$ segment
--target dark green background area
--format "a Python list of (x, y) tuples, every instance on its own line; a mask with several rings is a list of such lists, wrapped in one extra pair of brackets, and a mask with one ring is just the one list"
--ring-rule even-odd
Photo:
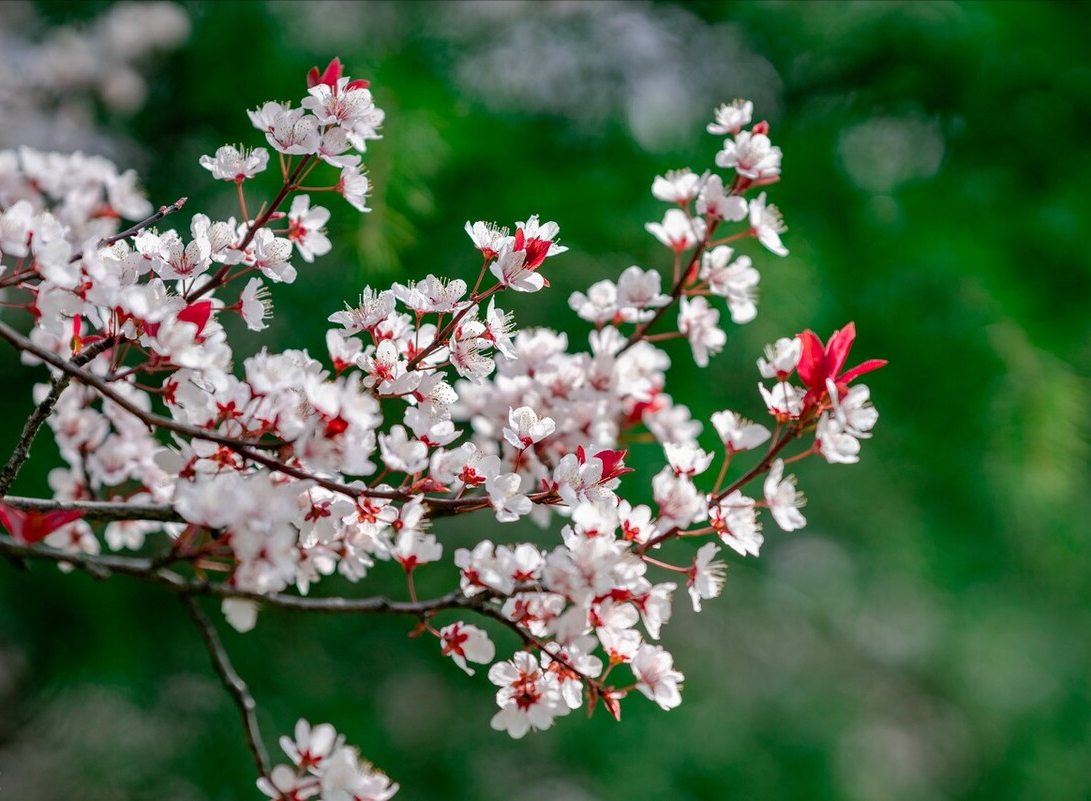
[[(1089, 3), (705, 2), (610, 5), (686, 32), (679, 46), (730, 50), (761, 69), (718, 76), (716, 102), (754, 94), (784, 154), (784, 180), (768, 190), (789, 224), (786, 260), (745, 245), (762, 275), (758, 320), (744, 327), (729, 326), (726, 351), (700, 372), (682, 347), (670, 347), (669, 392), (701, 418), (726, 407), (759, 416), (754, 360), (765, 343), (810, 327), (823, 336), (852, 319), (859, 332), (854, 356), (888, 358), (891, 365), (867, 378), (881, 419), (857, 466), (798, 465), (809, 526), (792, 535), (770, 528), (761, 560), (733, 558), (723, 595), (694, 616), (683, 593), (662, 639), (686, 677), (683, 706), (665, 713), (637, 695), (625, 701), (622, 724), (578, 712), (519, 742), (490, 730), (492, 688), (483, 675), (465, 677), (428, 641), (408, 639), (411, 621), (383, 618), (319, 618), (264, 611), (254, 633), (222, 635), (257, 697), (270, 751), (300, 716), (333, 723), (402, 785), (400, 799), (799, 799), (1075, 800), (1091, 797), (1091, 548), (1087, 547), (1091, 268), (1084, 228), (1091, 206)], [(461, 227), (466, 220), (556, 219), (570, 252), (549, 262), (552, 290), (510, 301), (520, 324), (588, 330), (567, 311), (567, 294), (634, 264), (669, 269), (668, 257), (642, 227), (663, 212), (648, 191), (653, 177), (677, 166), (709, 167), (720, 142), (694, 124), (647, 144), (634, 141), (621, 99), (594, 115), (560, 82), (553, 103), (526, 104), (467, 86), (458, 69), (522, 18), (541, 38), (578, 47), (588, 25), (577, 4), (529, 3), (471, 35), (443, 30), (437, 5), (370, 3), (327, 39), (303, 33), (291, 3), (186, 3), (194, 28), (188, 44), (150, 69), (150, 100), (135, 118), (104, 118), (142, 143), (134, 158), (156, 205), (189, 195), (188, 211), (234, 214), (233, 194), (210, 180), (196, 160), (225, 142), (263, 143), (243, 113), (268, 99), (299, 99), (306, 69), (339, 54), (351, 75), (368, 77), (388, 122), (365, 158), (374, 184), (371, 213), (361, 216), (331, 196), (333, 254), (301, 269), (296, 285), (275, 288), (276, 318), (260, 340), (241, 331), (236, 353), (304, 346), (322, 354), (326, 317), (363, 288), (434, 273), (472, 278), (477, 262)], [(41, 565), (20, 573), (0, 562), (0, 799), (226, 799), (259, 797), (237, 717), (181, 605), (166, 592), (119, 577), (103, 583)], [(0, 454), (15, 441), (41, 370), (24, 367), (4, 353)], [(483, 517), (435, 527), (448, 552), (484, 536), (554, 542), (554, 533), (505, 529)], [(381, 568), (356, 588), (332, 579), (320, 591), (404, 593), (396, 571)], [(42, 493), (52, 447), (44, 436), (15, 490)], [(39, 3), (39, 13), (55, 24), (95, 15), (103, 3)], [(421, 572), (422, 593), (444, 591), (454, 579), (449, 565)], [(636, 444), (630, 458), (646, 477), (664, 461), (656, 448)], [(494, 631), (501, 653), (517, 647), (508, 635)], [(334, 25), (345, 7), (322, 3)]]

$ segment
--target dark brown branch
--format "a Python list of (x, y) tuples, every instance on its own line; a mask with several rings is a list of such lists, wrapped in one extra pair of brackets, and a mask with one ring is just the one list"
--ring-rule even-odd
[(151, 427), (161, 428), (191, 437), (198, 438), (224, 445), (231, 448), (240, 447), (252, 448), (279, 447), (285, 443), (267, 443), (243, 440), (226, 436), (195, 426), (191, 426), (145, 411), (111, 388), (107, 381), (73, 363), (68, 362), (25, 337), (4, 323), (0, 321), (0, 338), (5, 339), (17, 349), (28, 352), (66, 373), (70, 378), (76, 378), (82, 383), (95, 389), (102, 395)]
[[(793, 440), (798, 436), (799, 430), (796, 426), (787, 430), (782, 438), (772, 442), (768, 450), (761, 460), (727, 487), (711, 497), (710, 504), (717, 503), (725, 498), (733, 492), (741, 488), (762, 473), (767, 472), (778, 454)], [(634, 552), (638, 555), (642, 555), (652, 548), (672, 538), (681, 533), (682, 529), (676, 526), (660, 534), (638, 547)]]
[(558, 648), (553, 650), (548, 647), (549, 643), (554, 641), (547, 641), (533, 635), (524, 625), (512, 620), (505, 615), (501, 608), (494, 605), (478, 606), (475, 611), (485, 617), (492, 618), (512, 631), (522, 640), (524, 647), (537, 649), (548, 656), (579, 677), (591, 688), (590, 692), (594, 694), (604, 694), (609, 690), (602, 681), (595, 678), (580, 670), (569, 658), (558, 653), (561, 649), (558, 643)]
[(40, 544), (27, 544), (0, 533), (0, 552), (23, 559), (38, 559), (69, 564), (98, 578), (108, 578), (111, 574), (129, 575), (162, 585), (178, 593), (250, 600), (272, 607), (293, 611), (341, 614), (398, 614), (418, 617), (447, 609), (475, 609), (484, 606), (493, 596), (488, 592), (469, 597), (457, 590), (435, 598), (416, 601), (400, 601), (381, 596), (356, 598), (299, 596), (286, 593), (262, 593), (246, 591), (225, 583), (186, 577), (160, 566), (160, 562), (151, 558), (63, 551)]
[(137, 520), (171, 522), (186, 522), (170, 505), (160, 504), (147, 504), (123, 502), (83, 501), (63, 501), (15, 496), (2, 497), (5, 504), (20, 510), (53, 511), (83, 510), (87, 519), (108, 521), (119, 520)]
[(749, 470), (713, 497), (713, 502), (718, 502), (743, 486), (757, 476), (767, 471), (776, 457), (799, 433), (799, 428), (793, 427), (788, 429), (780, 440), (772, 444), (767, 452), (760, 461)]
[(409, 360), (406, 366), (406, 372), (415, 370), (420, 363), (432, 353), (439, 349), (447, 339), (455, 330), (459, 322), (465, 317), (467, 313), (479, 303), (483, 297), (469, 303), (455, 315), (444, 328), (436, 333), (431, 343)]
[(196, 600), (190, 594), (183, 594), (181, 598), (190, 615), (199, 627), (214, 668), (222, 683), (232, 697), (242, 716), (249, 748), (260, 776), (268, 777), (270, 769), (268, 756), (260, 732), (256, 716), (257, 704), (246, 683), (234, 668), (213, 624), (200, 608)]
[(71, 382), (71, 374), (64, 374), (53, 381), (49, 392), (41, 403), (37, 405), (26, 421), (21, 434), (8, 461), (0, 471), (0, 496), (4, 495), (14, 481), (21, 467), (29, 456), (31, 446), (38, 432), (51, 413), (61, 395)]
[[(134, 235), (161, 219), (180, 210), (187, 201), (188, 197), (181, 197), (173, 203), (167, 206), (161, 206), (158, 211), (143, 220), (116, 234), (102, 239), (97, 243), (96, 248), (103, 248)], [(81, 260), (84, 256), (82, 251), (75, 254), (69, 259), (69, 263), (75, 263)]]
[(41, 276), (31, 268), (28, 268), (23, 270), (19, 270), (8, 275), (0, 277), (0, 289), (15, 286), (21, 283), (32, 280), (40, 280)]

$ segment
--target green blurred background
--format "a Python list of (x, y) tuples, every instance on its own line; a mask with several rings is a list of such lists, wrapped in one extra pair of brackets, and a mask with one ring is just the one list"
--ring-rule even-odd
[[(406, 638), (407, 620), (304, 617), (265, 611), (254, 633), (223, 637), (256, 696), (269, 749), (298, 717), (331, 722), (402, 785), (400, 799), (673, 799), (1080, 800), (1091, 797), (1091, 548), (1087, 548), (1091, 266), (1082, 230), (1091, 211), (1091, 64), (1086, 41), (1091, 4), (1033, 2), (361, 3), (183, 3), (189, 38), (139, 66), (148, 91), (125, 109), (88, 89), (79, 102), (80, 125), (49, 125), (65, 98), (35, 94), (47, 122), (34, 132), (14, 102), (27, 49), (58, 38), (58, 30), (86, 31), (117, 7), (101, 2), (3, 4), (0, 145), (80, 146), (138, 167), (155, 204), (189, 194), (191, 211), (234, 214), (233, 194), (211, 181), (196, 159), (226, 142), (262, 143), (243, 112), (266, 100), (302, 97), (305, 69), (340, 54), (350, 75), (368, 77), (388, 122), (366, 159), (375, 188), (368, 216), (330, 198), (335, 251), (276, 292), (277, 315), (262, 341), (242, 335), (237, 352), (304, 345), (321, 354), (326, 317), (363, 288), (432, 272), (469, 277), (477, 262), (461, 227), (466, 220), (556, 219), (569, 253), (551, 263), (553, 290), (514, 301), (518, 322), (586, 330), (566, 311), (567, 294), (631, 265), (668, 267), (663, 251), (642, 228), (663, 211), (648, 193), (653, 176), (675, 166), (708, 167), (720, 142), (702, 130), (717, 102), (748, 96), (784, 151), (784, 180), (769, 191), (789, 224), (786, 260), (752, 250), (763, 278), (758, 320), (729, 330), (727, 350), (704, 372), (678, 347), (668, 387), (702, 419), (724, 406), (759, 415), (754, 360), (765, 343), (810, 327), (823, 335), (853, 319), (859, 331), (855, 355), (888, 358), (891, 366), (868, 378), (882, 418), (858, 466), (799, 465), (810, 525), (798, 534), (770, 530), (761, 560), (732, 559), (723, 596), (694, 616), (683, 594), (662, 640), (687, 676), (683, 706), (666, 714), (639, 696), (626, 702), (622, 724), (578, 713), (518, 742), (489, 729), (493, 691), (483, 675), (467, 678), (430, 643)], [(227, 799), (259, 797), (238, 720), (181, 605), (166, 592), (119, 577), (104, 583), (39, 564), (26, 573), (0, 562), (0, 799)], [(14, 443), (41, 374), (5, 353), (0, 453)], [(504, 528), (483, 517), (441, 534), (448, 551), (478, 538), (554, 535)], [(15, 490), (41, 494), (52, 454), (44, 436)], [(393, 569), (353, 588), (330, 581), (324, 591), (402, 592)], [(442, 566), (422, 574), (422, 593), (449, 587), (454, 571)], [(661, 453), (636, 445), (631, 458), (645, 471), (659, 468)], [(497, 632), (501, 653), (517, 643)]]

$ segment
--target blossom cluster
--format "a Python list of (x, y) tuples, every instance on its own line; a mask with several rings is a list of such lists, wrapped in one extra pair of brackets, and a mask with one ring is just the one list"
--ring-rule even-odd
[[(651, 193), (670, 207), (646, 227), (674, 264), (669, 274), (636, 265), (569, 297), (569, 307), (593, 328), (583, 336), (544, 327), (520, 328), (500, 304), (504, 292), (534, 293), (548, 288), (553, 258), (564, 253), (557, 223), (532, 215), (509, 226), (467, 221), (468, 253), (478, 252), (477, 280), (430, 275), (388, 287), (364, 287), (357, 302), (330, 314), (325, 353), (262, 351), (237, 359), (220, 320), (237, 313), (253, 331), (264, 328), (273, 306), (271, 285), (295, 281), (303, 265), (331, 251), (323, 227), (331, 214), (299, 189), (314, 170), (334, 168), (337, 178), (326, 188), (365, 212), (368, 184), (361, 158), (384, 118), (365, 81), (349, 79), (337, 61), (308, 75), (308, 93), (298, 106), (270, 102), (249, 114), (279, 161), (283, 189), (253, 217), (247, 213), (246, 184), (271, 163), (267, 149), (225, 146), (200, 160), (213, 178), (237, 185), (239, 217), (220, 221), (195, 213), (185, 232), (153, 226), (170, 208), (118, 235), (119, 217), (140, 218), (152, 209), (135, 191), (134, 177), (96, 159), (0, 152), (0, 285), (20, 294), (35, 320), (22, 357), (78, 371), (48, 418), (65, 463), (48, 477), (55, 499), (69, 502), (66, 512), (23, 512), (0, 501), (0, 518), (17, 539), (85, 553), (99, 552), (99, 533), (71, 507), (94, 500), (167, 505), (178, 521), (114, 520), (100, 534), (110, 549), (140, 549), (159, 531), (173, 561), (223, 574), (223, 613), (239, 631), (256, 625), (260, 597), (292, 591), (302, 594), (332, 573), (358, 583), (382, 562), (402, 572), (415, 603), (414, 572), (443, 559), (446, 548), (431, 526), (442, 516), (480, 511), (496, 520), (488, 538), (451, 554), (459, 576), (458, 600), (422, 613), (420, 626), (458, 666), (487, 665), (498, 707), (491, 726), (519, 738), (588, 703), (619, 717), (622, 699), (637, 692), (666, 710), (680, 704), (683, 675), (659, 640), (681, 586), (698, 612), (725, 584), (721, 545), (743, 556), (760, 554), (765, 514), (785, 532), (804, 526), (803, 497), (786, 465), (814, 453), (833, 463), (853, 463), (878, 418), (866, 386), (853, 381), (884, 363), (876, 359), (845, 369), (856, 329), (850, 322), (824, 342), (811, 330), (777, 340), (758, 361), (759, 391), (771, 428), (726, 408), (709, 418), (719, 445), (707, 452), (698, 441), (705, 424), (666, 391), (670, 356), (658, 342), (683, 338), (700, 368), (727, 343), (721, 310), (739, 325), (754, 320), (759, 273), (742, 248), (751, 240), (784, 257), (782, 217), (763, 189), (781, 178), (781, 153), (745, 101), (717, 108), (708, 132), (725, 138), (711, 171), (674, 170), (654, 179)], [(286, 750), (296, 767), (279, 766), (260, 782), (273, 798), (385, 798), (388, 791), (326, 725), (313, 729), (301, 722)], [(626, 447), (641, 438), (658, 443), (663, 467), (646, 481), (652, 504), (634, 502)], [(517, 633), (521, 647), (501, 660), (487, 630), (460, 619), (437, 627), (431, 615), (455, 607)], [(502, 525), (527, 518), (546, 529), (559, 517), (559, 538), (501, 543)], [(749, 467), (728, 482), (737, 455), (751, 454)], [(758, 497), (744, 493), (750, 481), (765, 476)]]
[(399, 786), (360, 757), (356, 748), (346, 745), (343, 737), (329, 722), (313, 726), (301, 718), (295, 725), (294, 738), (280, 737), (280, 745), (292, 764), (279, 764), (270, 771), (269, 776), (259, 779), (258, 788), (268, 797), (277, 801), (302, 801), (313, 797), (320, 801), (386, 801), (395, 795)]

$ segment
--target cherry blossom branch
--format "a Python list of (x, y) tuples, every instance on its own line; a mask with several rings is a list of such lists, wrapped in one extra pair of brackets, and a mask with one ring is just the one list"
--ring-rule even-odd
[(456, 326), (466, 315), (473, 306), (473, 303), (468, 303), (463, 309), (456, 314), (448, 324), (435, 335), (432, 342), (408, 361), (405, 368), (407, 372), (416, 369), (419, 364), (433, 352), (440, 348), (448, 336), (454, 331)]
[[(143, 220), (116, 234), (102, 239), (97, 243), (96, 248), (100, 249), (132, 236), (138, 233), (164, 217), (181, 210), (189, 198), (183, 196), (170, 205), (160, 207), (158, 211)], [(70, 264), (76, 263), (84, 257), (84, 253), (80, 252), (68, 259)]]
[[(100, 377), (71, 363), (24, 337), (4, 323), (0, 321), (0, 338), (5, 339), (17, 349), (29, 352), (92, 388), (149, 426), (222, 445), (251, 461), (301, 480), (310, 481), (326, 489), (355, 499), (366, 497), (394, 500), (407, 500), (412, 494), (407, 490), (376, 490), (356, 487), (321, 477), (255, 450), (253, 448), (279, 447), (285, 443), (267, 443), (247, 441), (221, 435), (207, 429), (192, 426), (143, 410), (115, 391)], [(428, 506), (448, 512), (470, 511), (488, 506), (488, 499), (480, 496), (462, 498), (424, 498)], [(531, 499), (537, 502), (548, 502), (551, 493), (538, 493)]]
[(555, 651), (548, 648), (549, 642), (538, 638), (522, 625), (508, 618), (501, 609), (490, 605), (482, 605), (475, 608), (475, 611), (483, 616), (496, 620), (510, 629), (522, 640), (524, 647), (533, 646), (553, 660), (557, 662), (587, 683), (596, 693), (605, 694), (607, 689), (603, 681), (592, 677), (580, 670), (566, 657), (561, 652), (559, 645)]
[[(60, 396), (68, 386), (73, 376), (71, 372), (66, 372), (54, 378), (49, 393), (37, 406), (28, 418), (11, 456), (0, 472), (0, 498), (5, 495), (16, 477), (21, 467), (29, 457), (31, 446), (39, 430), (48, 418)], [(69, 364), (77, 367), (88, 363), (114, 344), (113, 338), (107, 338), (94, 343), (73, 358)]]
[(268, 777), (270, 770), (269, 759), (261, 736), (256, 714), (257, 704), (247, 685), (235, 669), (213, 624), (200, 608), (196, 600), (189, 594), (182, 594), (181, 599), (198, 627), (210, 656), (213, 667), (241, 713), (250, 751), (260, 776)]
[[(271, 202), (249, 228), (243, 240), (234, 248), (243, 252), (256, 235), (258, 231), (266, 225), (279, 208), (290, 192), (295, 191), (298, 187), (298, 182), (306, 167), (315, 156), (308, 155), (303, 158), (289, 177), (285, 181), (278, 193)], [(231, 265), (225, 264), (218, 270), (216, 274), (201, 286), (185, 296), (187, 303), (191, 303), (222, 285), (230, 272)]]
[(473, 308), (483, 300), (493, 294), (500, 285), (498, 284), (478, 296), (476, 289), (468, 302), (433, 338), (432, 342), (407, 362), (406, 371), (415, 370), (418, 365), (433, 352), (440, 348), (447, 339), (456, 329), (458, 324), (467, 314)]
[[(409, 615), (410, 637), (429, 631), (458, 665), (492, 662), (497, 649), (484, 629), (511, 630), (520, 638), (513, 658), (489, 671), (501, 710), (491, 724), (518, 737), (585, 703), (590, 713), (599, 700), (618, 718), (621, 698), (638, 689), (666, 710), (679, 705), (682, 674), (657, 640), (683, 574), (695, 604), (722, 591), (724, 565), (713, 542), (679, 565), (649, 549), (671, 539), (710, 536), (756, 556), (763, 508), (787, 531), (804, 524), (801, 495), (781, 465), (820, 451), (831, 461), (851, 461), (877, 418), (865, 386), (841, 393), (851, 379), (882, 364), (878, 359), (842, 370), (856, 331), (851, 323), (823, 343), (810, 330), (766, 348), (766, 358), (785, 387), (761, 390), (771, 410), (787, 409), (773, 434), (725, 410), (712, 418), (727, 450), (710, 491), (694, 484), (714, 456), (699, 448), (688, 411), (668, 395), (648, 401), (646, 388), (666, 385), (666, 358), (649, 343), (647, 359), (598, 360), (598, 350), (689, 337), (695, 363), (703, 367), (726, 339), (712, 295), (725, 298), (733, 319), (752, 317), (758, 273), (740, 258), (731, 265), (728, 243), (750, 236), (779, 256), (784, 224), (777, 207), (740, 196), (779, 177), (781, 152), (768, 141), (768, 123), (751, 124), (752, 105), (743, 100), (718, 108), (708, 132), (730, 134), (715, 164), (736, 169), (733, 180), (684, 168), (655, 178), (652, 195), (677, 206), (644, 227), (665, 245), (672, 264), (652, 273), (636, 267), (568, 302), (601, 332), (588, 357), (570, 350), (565, 332), (549, 330), (517, 356), (513, 371), (527, 373), (510, 394), (490, 350), (505, 352), (515, 328), (512, 316), (498, 309), (478, 320), (480, 303), (505, 287), (531, 293), (548, 285), (541, 275), (525, 276), (560, 251), (557, 224), (530, 217), (513, 236), (493, 223), (465, 225), (483, 260), (471, 293), (431, 274), (421, 285), (364, 288), (359, 305), (331, 317), (347, 330), (326, 332), (333, 377), (308, 355), (262, 353), (241, 377), (222, 328), (205, 329), (217, 311), (239, 312), (250, 329), (261, 330), (271, 309), (265, 281), (294, 281), (293, 252), (308, 262), (332, 248), (324, 227), (331, 213), (298, 194), (333, 190), (364, 212), (370, 184), (359, 157), (336, 155), (374, 136), (381, 116), (363, 82), (346, 79), (336, 58), (324, 72), (310, 71), (302, 109), (272, 102), (249, 115), (278, 154), (282, 184), (249, 217), (243, 182), (267, 168), (268, 150), (226, 146), (200, 161), (216, 178), (235, 182), (242, 225), (201, 217), (189, 244), (174, 232), (161, 243), (138, 241), (152, 263), (145, 285), (78, 267), (86, 246), (42, 214), (11, 213), (15, 229), (40, 246), (64, 237), (74, 266), (54, 273), (24, 253), (0, 283), (30, 293), (41, 334), (61, 315), (91, 322), (89, 344), (123, 328), (144, 331), (146, 345), (118, 334), (95, 346), (113, 350), (91, 364), (92, 347), (69, 359), (0, 321), (0, 338), (49, 366), (40, 401), (0, 476), (0, 555), (18, 566), (52, 563), (102, 579), (125, 574), (178, 596), (202, 634), (214, 670), (238, 708), (262, 791), (278, 801), (353, 790), (370, 771), (328, 726), (297, 725), (297, 745), (284, 747), (296, 765), (271, 768), (259, 727), (256, 700), (229, 658), (213, 603), (220, 598), (229, 623), (244, 630), (262, 606), (308, 613)], [(463, 586), (436, 598), (418, 598), (414, 571), (450, 550), (428, 527), (434, 518), (480, 510), (503, 522), (568, 506), (572, 523), (555, 547), (485, 541), (454, 554)], [(613, 449), (637, 420), (649, 433), (633, 437), (663, 443), (671, 468), (652, 478), (653, 505), (614, 512), (626, 452)], [(84, 486), (73, 500), (5, 496), (44, 422), (53, 423), (65, 463), (58, 486)], [(392, 559), (405, 570), (407, 589), (391, 597), (306, 596), (308, 587), (335, 568), (354, 581), (375, 564), (371, 558)], [(451, 409), (447, 369), (488, 383)], [(537, 624), (558, 614), (578, 628), (579, 641), (538, 631)], [(143, 503), (136, 491), (170, 478), (178, 486), (165, 503)], [(312, 169), (345, 161), (334, 187), (310, 187)], [(215, 306), (207, 297), (234, 282), (248, 282), (235, 304)], [(184, 199), (98, 245), (122, 241), (182, 206)], [(647, 564), (672, 572), (675, 583), (644, 587)], [(751, 468), (732, 468), (732, 453), (760, 445)], [(437, 624), (454, 614), (482, 617), (481, 627)], [(195, 272), (164, 305), (162, 283)], [(720, 224), (750, 216), (743, 232), (717, 237)], [(415, 406), (398, 422), (387, 414), (396, 396)], [(142, 550), (99, 553), (118, 536)], [(183, 364), (193, 366), (194, 378), (157, 380)], [(75, 381), (86, 386), (71, 409), (63, 389)], [(724, 500), (748, 483), (758, 498)], [(498, 256), (496, 285), (483, 288), (491, 261)], [(633, 672), (633, 684), (611, 673), (623, 663)], [(807, 387), (806, 396), (786, 381), (794, 371)], [(148, 461), (165, 446), (182, 457)], [(15, 171), (30, 193), (41, 180)], [(603, 331), (629, 320), (628, 337)], [(786, 446), (816, 430), (814, 445)], [(97, 521), (155, 521), (124, 528)]]
[[(167, 206), (163, 206), (154, 214), (119, 233), (102, 239), (97, 243), (96, 248), (107, 247), (123, 239), (130, 237), (163, 218), (180, 210), (187, 201), (188, 197), (181, 197), (173, 203)], [(4, 288), (32, 280), (40, 280), (41, 276), (32, 266), (24, 270), (18, 270), (10, 275), (0, 278), (0, 288)], [(69, 258), (68, 263), (73, 264), (83, 259), (85, 254), (81, 251), (74, 254)]]
[[(773, 442), (768, 450), (761, 460), (727, 487), (711, 495), (710, 506), (720, 501), (735, 491), (740, 489), (760, 474), (767, 472), (778, 454), (800, 433), (799, 428), (793, 427), (788, 429), (783, 437)], [(634, 550), (635, 554), (644, 558), (644, 554), (650, 549), (682, 533), (682, 529), (676, 526), (647, 541)]]
[(0, 321), (0, 338), (5, 339), (17, 349), (28, 352), (66, 373), (71, 378), (77, 379), (82, 383), (96, 389), (99, 393), (151, 427), (155, 427), (192, 437), (206, 440), (232, 448), (239, 447), (251, 448), (280, 447), (283, 442), (267, 443), (256, 441), (246, 441), (218, 434), (207, 429), (191, 426), (145, 411), (112, 389), (106, 381), (75, 363), (67, 361), (33, 342)]
[(712, 230), (710, 229), (693, 254), (686, 267), (681, 271), (670, 292), (670, 302), (656, 309), (652, 317), (645, 322), (637, 325), (624, 344), (617, 352), (618, 356), (643, 339), (646, 334), (678, 301), (691, 272), (698, 263), (703, 253)]
[(768, 450), (761, 460), (727, 487), (721, 490), (712, 497), (712, 502), (718, 502), (743, 486), (757, 476), (768, 471), (778, 454), (793, 440), (799, 435), (800, 429), (794, 426), (787, 429), (783, 437), (773, 442)]

